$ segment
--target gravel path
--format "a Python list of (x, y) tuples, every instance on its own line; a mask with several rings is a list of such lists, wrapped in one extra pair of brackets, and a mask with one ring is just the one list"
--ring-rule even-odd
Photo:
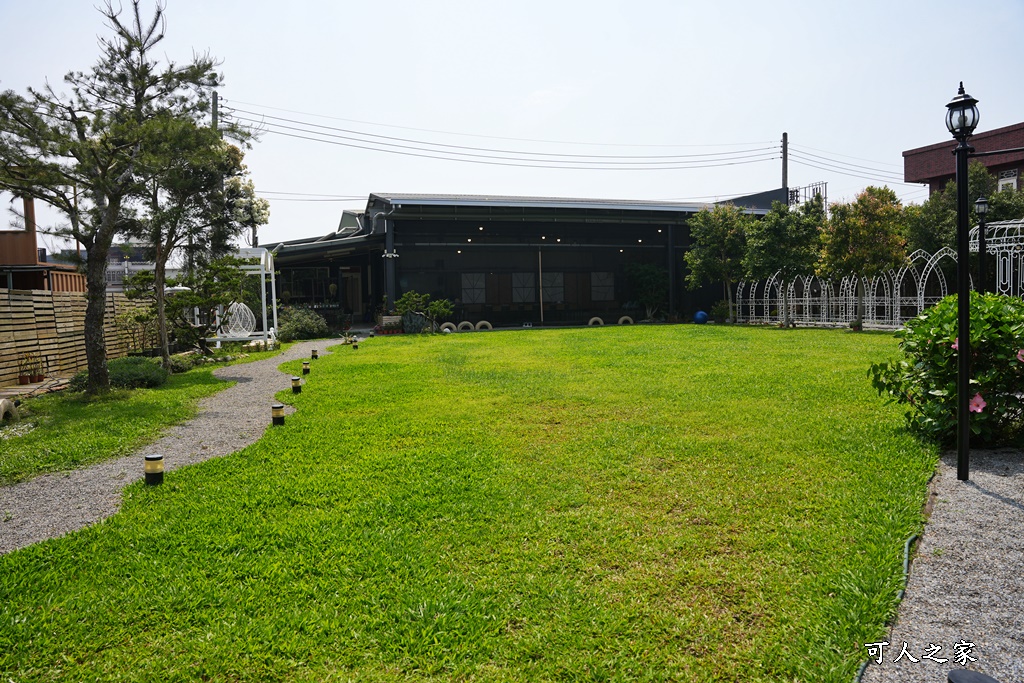
[(74, 471), (43, 475), (28, 481), (0, 488), (0, 554), (79, 529), (108, 517), (119, 510), (123, 486), (143, 477), (143, 455), (153, 453), (164, 454), (165, 471), (232, 453), (258, 440), (270, 422), (270, 407), (277, 392), (290, 388), (290, 376), (277, 370), (277, 366), (288, 360), (309, 357), (311, 349), (317, 348), (321, 355), (326, 354), (326, 341), (296, 343), (283, 353), (268, 359), (215, 369), (214, 373), (218, 378), (237, 382), (234, 386), (201, 400), (198, 416), (190, 422), (170, 428), (163, 437), (133, 454)]
[[(880, 666), (872, 660), (863, 677), (864, 683), (903, 682), (942, 683), (951, 669), (962, 668), (956, 661), (956, 643), (974, 643), (965, 667), (988, 675), (1003, 683), (1024, 682), (1024, 452), (1009, 450), (971, 452), (970, 482), (961, 482), (956, 479), (956, 453), (946, 453), (932, 482), (932, 512), (912, 564), (906, 595), (900, 607), (896, 623), (889, 634)], [(949, 661), (942, 663), (923, 658), (931, 644), (942, 647), (932, 656)], [(894, 664), (906, 642), (908, 653), (919, 660), (916, 664), (906, 656)]]

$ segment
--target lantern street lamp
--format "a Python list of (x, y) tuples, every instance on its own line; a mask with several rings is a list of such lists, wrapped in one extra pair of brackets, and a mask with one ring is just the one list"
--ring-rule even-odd
[(978, 263), (979, 281), (976, 287), (979, 292), (983, 294), (987, 292), (988, 273), (987, 264), (986, 225), (986, 215), (989, 207), (988, 202), (986, 197), (982, 196), (975, 201), (975, 212), (979, 219), (978, 245), (979, 251)]
[(970, 435), (969, 420), (970, 340), (970, 311), (968, 199), (968, 157), (973, 148), (967, 143), (976, 127), (979, 119), (977, 100), (966, 94), (961, 81), (958, 93), (947, 105), (946, 125), (952, 135), (959, 143), (953, 152), (956, 158), (957, 224), (957, 259), (958, 334), (957, 429), (957, 479), (964, 481), (969, 480), (969, 451)]

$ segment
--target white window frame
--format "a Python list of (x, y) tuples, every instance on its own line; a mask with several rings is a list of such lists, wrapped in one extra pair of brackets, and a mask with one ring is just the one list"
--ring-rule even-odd
[(544, 272), (542, 276), (543, 300), (545, 304), (556, 304), (563, 303), (565, 298), (564, 289), (564, 274), (561, 272)]
[(512, 303), (520, 304), (523, 303), (536, 303), (537, 299), (536, 284), (536, 274), (533, 272), (525, 272), (515, 273), (512, 273)]
[(598, 272), (591, 272), (591, 300), (596, 302), (601, 301), (613, 301), (615, 298), (615, 276), (614, 272), (608, 271)]
[(462, 304), (486, 304), (486, 273), (462, 273), (461, 278), (461, 282)]

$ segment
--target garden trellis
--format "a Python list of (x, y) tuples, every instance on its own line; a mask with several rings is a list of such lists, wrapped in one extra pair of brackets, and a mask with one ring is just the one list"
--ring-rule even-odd
[[(795, 323), (814, 326), (846, 326), (856, 317), (858, 278), (864, 285), (864, 325), (882, 328), (896, 328), (950, 294), (950, 282), (955, 281), (956, 251), (944, 248), (933, 254), (918, 250), (911, 255), (907, 265), (872, 278), (848, 276), (836, 281), (811, 275), (798, 277), (786, 283), (791, 319)], [(1024, 219), (989, 223), (986, 227), (986, 250), (996, 261), (996, 293), (1024, 298)], [(737, 291), (737, 322), (755, 324), (781, 323), (781, 278), (777, 273), (767, 280), (739, 283)], [(971, 250), (978, 250), (978, 227), (970, 232)]]

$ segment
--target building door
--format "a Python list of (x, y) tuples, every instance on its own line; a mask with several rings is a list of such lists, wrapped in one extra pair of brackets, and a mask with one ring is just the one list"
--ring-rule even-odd
[(363, 316), (363, 303), (361, 281), (361, 272), (342, 272), (342, 276), (344, 285), (344, 304), (346, 308), (352, 310), (354, 316)]

